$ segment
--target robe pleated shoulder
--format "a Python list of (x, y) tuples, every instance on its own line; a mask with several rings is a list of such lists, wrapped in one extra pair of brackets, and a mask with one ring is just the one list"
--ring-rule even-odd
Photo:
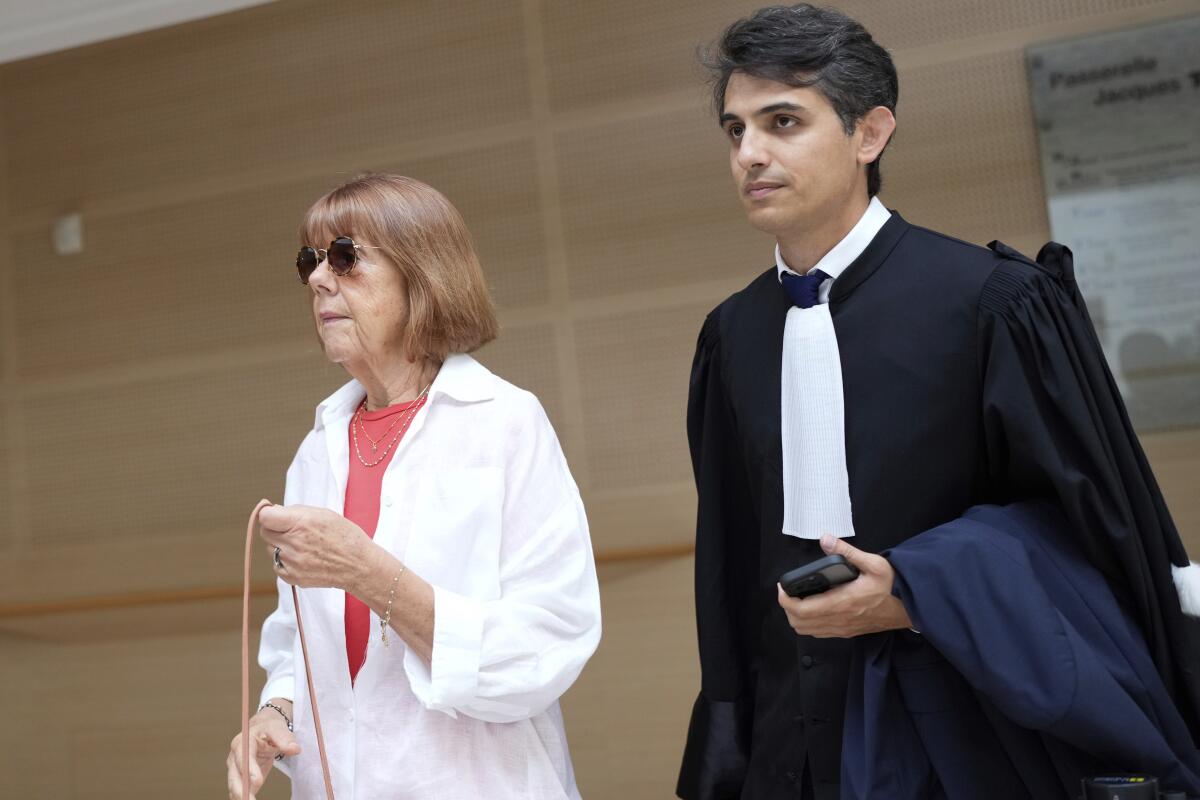
[(1190, 562), (1132, 426), (1074, 278), (1070, 249), (1051, 242), (1034, 262), (996, 242), (992, 247), (1002, 257), (984, 286), (979, 299), (978, 330), (983, 405), (982, 414), (989, 472), (1010, 498), (1052, 498), (1064, 512), (1082, 553), (1106, 576), (1114, 592), (1140, 625), (1159, 673), (1186, 718), (1193, 736), (1200, 739), (1200, 621), (1184, 612), (1172, 573)]

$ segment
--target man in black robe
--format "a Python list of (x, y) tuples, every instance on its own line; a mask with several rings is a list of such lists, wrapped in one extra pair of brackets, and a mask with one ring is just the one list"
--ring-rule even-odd
[[(879, 203), (879, 159), (895, 127), (897, 80), (892, 60), (861, 26), (838, 12), (804, 5), (765, 9), (729, 28), (710, 57), (720, 122), (728, 137), (732, 175), (752, 225), (777, 237), (776, 264), (709, 314), (699, 336), (690, 385), (687, 429), (698, 493), (696, 601), (703, 686), (694, 708), (677, 793), (688, 800), (801, 797), (838, 798), (849, 657), (853, 637), (913, 627), (893, 588), (894, 571), (880, 552), (964, 514), (972, 505), (1044, 498), (1061, 508), (1087, 561), (1100, 570), (1145, 637), (1151, 658), (1194, 738), (1200, 729), (1200, 633), (1176, 593), (1172, 575), (1193, 571), (1122, 405), (1062, 250), (1048, 250), (1041, 265), (997, 243), (983, 249), (910, 224)], [(858, 580), (805, 601), (785, 597), (776, 582), (783, 573), (828, 553), (842, 553), (862, 571)]]

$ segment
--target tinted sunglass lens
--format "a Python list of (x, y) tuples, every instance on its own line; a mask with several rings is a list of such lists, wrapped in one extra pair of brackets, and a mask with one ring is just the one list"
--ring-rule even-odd
[(309, 278), (319, 263), (317, 252), (313, 247), (302, 247), (299, 252), (296, 261), (296, 266), (300, 281), (304, 284), (308, 283)]
[(356, 252), (353, 240), (347, 237), (339, 237), (332, 242), (328, 251), (328, 259), (330, 267), (334, 273), (340, 276), (346, 276), (356, 264)]

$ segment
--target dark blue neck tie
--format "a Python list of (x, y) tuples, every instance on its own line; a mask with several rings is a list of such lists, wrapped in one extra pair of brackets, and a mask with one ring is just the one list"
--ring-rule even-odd
[(810, 273), (802, 276), (786, 271), (782, 273), (781, 281), (783, 286), (794, 305), (800, 308), (807, 309), (819, 303), (819, 288), (824, 281), (830, 279), (829, 275), (820, 270), (815, 270)]

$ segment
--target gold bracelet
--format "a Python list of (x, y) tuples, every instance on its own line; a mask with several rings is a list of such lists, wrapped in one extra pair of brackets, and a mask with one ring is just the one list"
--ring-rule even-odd
[(388, 600), (384, 615), (379, 618), (381, 641), (385, 647), (389, 647), (387, 632), (390, 623), (391, 611), (396, 587), (401, 576), (405, 571), (406, 567), (402, 566), (392, 582)]

